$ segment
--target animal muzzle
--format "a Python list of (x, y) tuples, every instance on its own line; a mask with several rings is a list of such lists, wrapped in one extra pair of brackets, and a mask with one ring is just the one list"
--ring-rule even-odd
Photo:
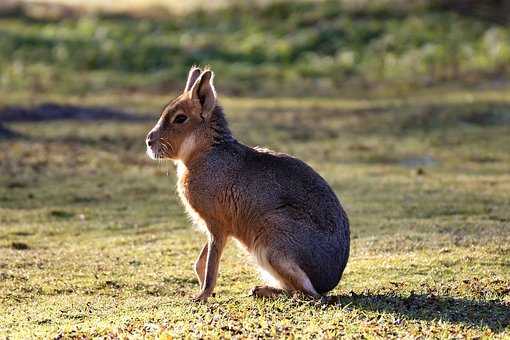
[(156, 143), (158, 139), (158, 135), (157, 131), (153, 130), (151, 130), (148, 134), (146, 138), (146, 143), (147, 147), (152, 148)]
[(153, 159), (157, 159), (158, 158), (160, 153), (159, 140), (159, 134), (157, 130), (153, 129), (148, 133), (145, 141), (147, 149), (147, 153), (149, 157)]

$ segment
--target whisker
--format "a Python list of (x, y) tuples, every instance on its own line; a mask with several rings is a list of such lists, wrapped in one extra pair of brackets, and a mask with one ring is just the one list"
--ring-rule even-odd
[(168, 150), (166, 146), (162, 144), (161, 147), (161, 152), (162, 150), (161, 154), (164, 155), (168, 153)]
[(165, 140), (161, 138), (160, 139), (160, 144), (162, 147), (164, 154), (169, 155), (172, 151), (173, 153), (173, 148), (171, 144)]
[(160, 139), (160, 143), (163, 145), (168, 146), (166, 147), (171, 147), (170, 143), (163, 139)]
[(168, 150), (169, 152), (170, 148), (168, 145), (169, 144), (164, 143), (161, 144), (167, 152)]

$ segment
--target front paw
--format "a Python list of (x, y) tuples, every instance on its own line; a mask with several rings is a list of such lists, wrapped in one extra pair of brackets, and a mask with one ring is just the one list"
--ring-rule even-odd
[(209, 298), (211, 294), (207, 292), (201, 292), (193, 297), (192, 301), (197, 302), (206, 302), (208, 298)]

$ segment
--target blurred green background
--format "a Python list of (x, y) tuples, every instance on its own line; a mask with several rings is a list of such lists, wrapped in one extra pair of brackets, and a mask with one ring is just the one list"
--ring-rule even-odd
[(81, 7), (69, 6), (77, 2), (61, 0), (51, 4), (6, 2), (0, 10), (0, 91), (20, 90), (84, 92), (120, 89), (167, 92), (178, 89), (189, 65), (208, 63), (219, 75), (219, 86), (224, 93), (247, 96), (355, 95), (361, 92), (393, 95), (435, 86), (475, 87), (506, 83), (510, 72), (510, 28), (508, 24), (509, 5), (507, 1), (426, 0), (326, 1), (237, 1), (212, 1), (208, 6), (192, 1), (185, 6), (173, 1), (120, 1), (107, 6), (98, 1), (80, 3)]

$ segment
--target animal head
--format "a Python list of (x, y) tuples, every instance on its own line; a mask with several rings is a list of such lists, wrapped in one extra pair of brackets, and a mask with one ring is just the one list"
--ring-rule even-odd
[(160, 117), (156, 124), (148, 134), (146, 138), (147, 154), (153, 159), (169, 159), (186, 161), (199, 145), (207, 140), (207, 135), (208, 121), (210, 120), (217, 103), (217, 97), (213, 82), (214, 74), (211, 70), (207, 69), (203, 71), (196, 67), (192, 67), (189, 72), (186, 84), (183, 93), (168, 103), (161, 112)]

